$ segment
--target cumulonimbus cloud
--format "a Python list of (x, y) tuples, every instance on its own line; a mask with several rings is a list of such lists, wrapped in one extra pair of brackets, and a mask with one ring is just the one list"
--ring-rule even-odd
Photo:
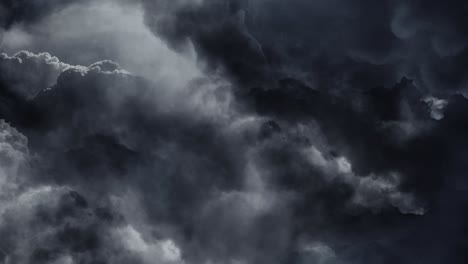
[[(0, 55), (0, 119), (0, 191), (0, 260), (9, 263), (285, 263), (412, 263), (416, 261), (462, 263), (460, 248), (466, 238), (463, 210), (465, 204), (464, 157), (467, 152), (466, 128), (467, 103), (463, 70), (465, 51), (463, 2), (451, 0), (443, 8), (433, 1), (397, 1), (377, 3), (366, 1), (254, 1), (140, 1), (136, 3), (108, 0), (104, 6), (83, 1), (37, 1), (1, 2), (4, 30), (22, 30), (41, 43), (27, 42), (30, 48), (55, 46), (39, 36), (53, 36), (52, 24), (62, 35), (70, 24), (59, 22), (67, 16), (78, 22), (90, 9), (101, 15), (113, 5), (132, 6), (132, 16), (125, 16), (119, 11), (92, 22), (110, 22), (89, 34), (79, 31), (88, 50), (85, 60), (94, 59), (88, 66), (71, 65), (50, 54), (25, 51)], [(169, 68), (181, 75), (161, 73), (162, 67), (151, 65), (158, 54), (135, 67), (136, 60), (124, 60), (134, 71), (126, 71), (118, 59), (133, 57), (116, 53), (136, 50), (139, 40), (145, 53), (150, 45), (157, 44), (163, 63), (178, 59)], [(139, 35), (111, 29), (117, 13), (137, 26)], [(80, 52), (56, 47), (66, 58), (80, 60)], [(116, 58), (106, 58), (99, 51), (107, 47)], [(149, 37), (143, 21), (155, 37)], [(125, 45), (114, 45), (111, 41), (123, 41)], [(10, 51), (17, 42), (9, 41)]]

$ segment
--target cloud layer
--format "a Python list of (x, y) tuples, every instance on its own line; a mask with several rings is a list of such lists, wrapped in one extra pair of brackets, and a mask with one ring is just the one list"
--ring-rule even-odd
[(99, 2), (71, 1), (2, 1), (0, 7), (2, 34), (0, 65), (0, 259), (3, 263), (161, 263), (166, 264), (311, 263), (335, 264), (356, 263), (462, 263), (466, 257), (466, 192), (468, 188), (464, 161), (468, 148), (466, 117), (468, 112), (464, 72), (466, 45), (465, 3), (451, 0), (442, 7), (434, 1), (326, 1), (232, 0), (126, 1), (108, 0)]

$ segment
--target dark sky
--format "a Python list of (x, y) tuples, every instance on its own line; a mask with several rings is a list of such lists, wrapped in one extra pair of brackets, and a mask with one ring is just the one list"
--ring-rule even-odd
[(468, 264), (468, 94), (468, 2), (459, 0), (148, 0), (0, 0), (0, 263), (11, 264), (385, 264)]

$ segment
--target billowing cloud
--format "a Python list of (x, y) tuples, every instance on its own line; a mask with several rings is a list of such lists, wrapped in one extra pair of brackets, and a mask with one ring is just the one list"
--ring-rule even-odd
[(1, 72), (0, 79), (4, 85), (8, 84), (8, 88), (14, 93), (22, 97), (29, 99), (35, 96), (41, 91), (54, 85), (61, 72), (74, 67), (70, 65), (60, 62), (57, 57), (54, 57), (47, 53), (34, 54), (27, 51), (21, 51), (10, 57), (4, 53), (0, 54), (0, 68)]
[(466, 81), (463, 73), (466, 51), (465, 3), (449, 0), (443, 7), (433, 1), (318, 1), (237, 0), (71, 1), (4, 1), (0, 5), (2, 35), (0, 67), (0, 261), (8, 263), (147, 263), (179, 264), (237, 263), (315, 263), (330, 264), (361, 263), (464, 263), (466, 238), (466, 189), (464, 158), (468, 152)]

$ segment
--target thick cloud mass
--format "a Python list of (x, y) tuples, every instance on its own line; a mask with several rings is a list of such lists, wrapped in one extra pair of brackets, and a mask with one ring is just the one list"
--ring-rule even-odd
[(50, 15), (64, 7), (70, 4), (81, 2), (85, 2), (80, 0), (76, 1), (77, 0), (2, 0), (0, 3), (0, 12), (1, 16), (0, 23), (3, 27), (9, 27), (15, 23), (33, 23), (41, 19), (45, 16)]
[(0, 67), (0, 263), (94, 264), (98, 263), (187, 264), (209, 264), (272, 263), (285, 264), (466, 263), (468, 249), (466, 156), (468, 152), (468, 104), (465, 72), (468, 25), (465, 15), (468, 7), (463, 1), (371, 1), (239, 0), (35, 1), (0, 1), (1, 52)]

